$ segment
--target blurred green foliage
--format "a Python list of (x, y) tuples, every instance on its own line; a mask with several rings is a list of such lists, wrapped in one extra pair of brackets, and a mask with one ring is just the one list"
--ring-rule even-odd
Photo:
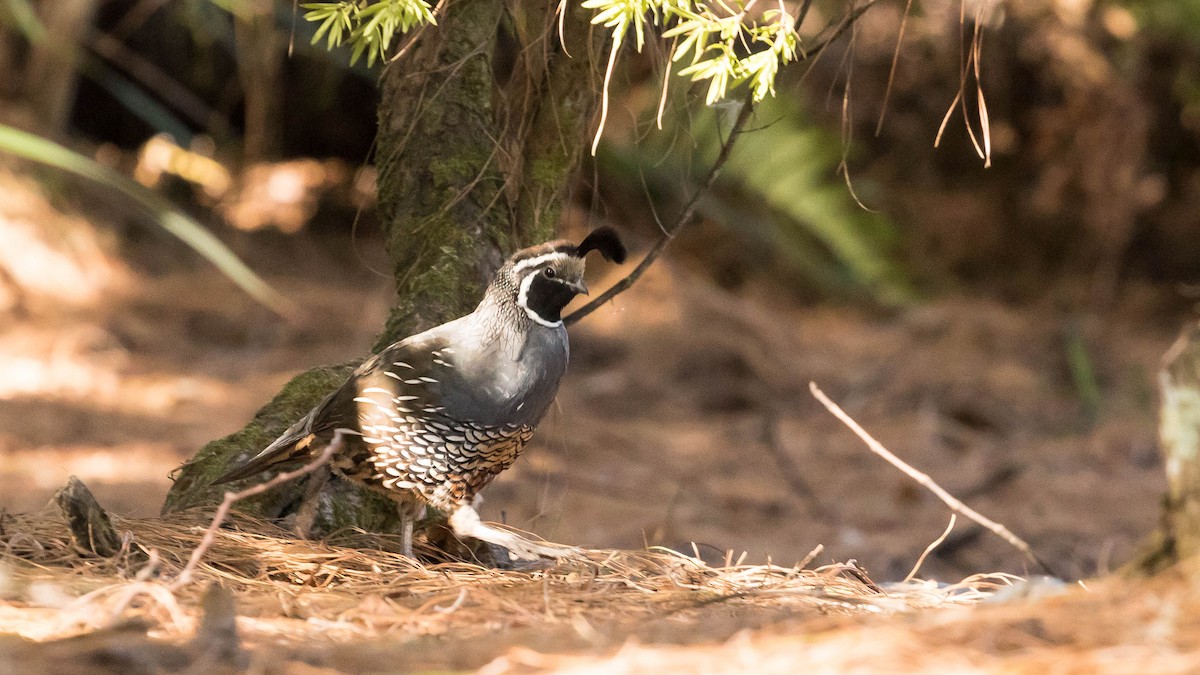
[[(764, 246), (787, 271), (822, 294), (838, 297), (867, 296), (885, 305), (903, 304), (915, 297), (909, 275), (897, 261), (898, 233), (886, 216), (861, 206), (839, 171), (845, 144), (812, 117), (794, 96), (784, 95), (759, 102), (751, 127), (739, 137), (712, 193), (702, 198), (699, 210), (704, 217), (723, 226), (743, 241), (751, 241)], [(674, 115), (662, 132), (652, 132), (640, 145), (609, 146), (600, 158), (602, 168), (632, 188), (643, 174), (652, 192), (678, 202), (682, 197), (675, 185), (694, 185), (715, 159), (736, 111), (729, 104), (694, 109), (691, 115)], [(855, 191), (861, 195), (872, 191), (869, 182), (854, 181)]]
[(1165, 32), (1200, 43), (1200, 0), (1123, 0), (1119, 4), (1131, 12), (1144, 30)]
[[(207, 229), (164, 197), (123, 175), (49, 139), (0, 123), (0, 152), (20, 157), (78, 175), (120, 192), (151, 214), (158, 226), (177, 238), (211, 263), (223, 274), (252, 297), (282, 315), (295, 314), (294, 306), (243, 263), (235, 254)], [(114, 98), (153, 128), (171, 135), (179, 142), (186, 143), (192, 138), (189, 128), (172, 112), (153, 98), (142, 87), (122, 76), (79, 45), (59, 40), (53, 41), (28, 0), (4, 0), (0, 24), (14, 29), (31, 44), (51, 49), (65, 67), (75, 67), (79, 72), (110, 92)]]
[(295, 308), (241, 261), (236, 255), (209, 231), (162, 196), (131, 179), (82, 155), (49, 140), (5, 125), (0, 125), (0, 152), (7, 153), (73, 173), (119, 191), (150, 213), (162, 228), (179, 239), (213, 264), (227, 277), (254, 298), (282, 315), (293, 314)]
[[(840, 173), (845, 148), (842, 140), (814, 120), (794, 98), (764, 99), (757, 112), (758, 128), (742, 135), (730, 159), (722, 179), (734, 184), (759, 205), (780, 253), (798, 269), (808, 271), (833, 291), (864, 291), (883, 304), (898, 304), (911, 298), (911, 288), (894, 255), (898, 238), (895, 228), (883, 214), (866, 209)], [(704, 154), (715, 157), (718, 136), (715, 116), (704, 116), (697, 130), (697, 140), (703, 140)], [(860, 192), (866, 192), (870, 186), (864, 179), (853, 186)]]

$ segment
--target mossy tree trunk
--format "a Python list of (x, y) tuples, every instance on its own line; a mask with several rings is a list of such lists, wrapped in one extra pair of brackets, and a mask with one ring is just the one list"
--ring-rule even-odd
[[(375, 349), (472, 310), (491, 275), (509, 251), (553, 236), (568, 179), (580, 156), (596, 100), (587, 53), (587, 21), (577, 13), (566, 20), (566, 41), (577, 55), (567, 58), (558, 42), (554, 0), (503, 3), (492, 0), (450, 0), (435, 25), (418, 35), (409, 52), (382, 74), (377, 155), (379, 200), (387, 251), (392, 262), (398, 298)], [(240, 431), (210, 443), (177, 471), (163, 513), (217, 503), (225, 489), (210, 486), (212, 479), (257, 452), (346, 378), (355, 364), (315, 368), (296, 377)], [(350, 526), (386, 532), (397, 525), (392, 503), (345, 481), (333, 480), (320, 493), (314, 534)], [(306, 490), (304, 479), (238, 504), (241, 511), (277, 519), (296, 512)]]

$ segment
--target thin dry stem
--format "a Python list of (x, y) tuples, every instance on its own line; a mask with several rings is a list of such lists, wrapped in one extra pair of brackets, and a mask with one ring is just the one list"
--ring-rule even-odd
[(890, 99), (892, 93), (900, 55), (902, 43), (914, 0), (906, 0), (906, 4), (898, 30), (895, 47), (883, 99), (880, 106), (880, 111), (874, 136), (878, 137), (881, 133)]
[(605, 72), (601, 98), (601, 115), (597, 130), (591, 148), (591, 155), (595, 156), (600, 141), (605, 127), (608, 114), (611, 76), (615, 67), (616, 56), (621, 46), (622, 41), (614, 40), (610, 52), (608, 61)]
[(932, 480), (928, 475), (917, 470), (892, 453), (866, 431), (825, 394), (815, 383), (810, 382), (810, 390), (814, 397), (859, 437), (867, 445), (869, 449), (930, 491), (955, 512), (977, 523), (995, 534), (1023, 553), (1027, 558), (1052, 576), (1057, 576), (1048, 565), (1034, 554), (1029, 544), (1015, 535), (1003, 525), (985, 517), (964, 504)]
[(904, 582), (908, 582), (915, 578), (927, 556), (938, 546), (943, 543), (952, 531), (956, 523), (957, 514), (952, 513), (948, 525), (941, 535), (927, 546), (917, 560), (914, 566), (907, 576), (904, 578)]
[[(990, 121), (984, 94), (982, 90), (981, 71), (983, 13), (987, 3), (980, 3), (976, 9), (973, 31), (968, 49), (964, 50), (962, 45), (966, 38), (965, 33), (966, 5), (965, 0), (960, 0), (960, 77), (958, 89), (942, 120), (934, 141), (934, 148), (938, 147), (950, 120), (956, 108), (961, 109), (968, 136), (978, 156), (983, 159), (985, 168), (991, 166), (991, 152)], [(968, 79), (974, 76), (980, 129), (981, 143), (972, 125), (967, 105), (966, 90)]]
[(668, 56), (666, 63), (659, 103), (656, 115), (656, 125), (659, 130), (663, 130), (663, 116), (667, 100), (669, 88), (669, 82), (674, 63), (670, 56), (674, 54), (678, 39), (678, 35), (672, 39), (671, 47), (668, 51)]
[(557, 28), (560, 45), (568, 58), (573, 58), (569, 51), (565, 38), (565, 24), (566, 0), (560, 0), (555, 12), (557, 19)]

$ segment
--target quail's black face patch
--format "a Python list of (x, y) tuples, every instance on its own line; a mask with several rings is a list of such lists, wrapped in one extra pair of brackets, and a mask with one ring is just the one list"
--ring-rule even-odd
[(520, 251), (509, 259), (511, 286), (515, 291), (517, 305), (526, 311), (535, 322), (548, 327), (561, 326), (561, 310), (580, 292), (587, 293), (583, 283), (585, 256), (592, 251), (598, 251), (608, 260), (620, 263), (625, 260), (626, 251), (614, 229), (602, 227), (592, 231), (578, 246), (567, 240), (558, 240)]
[(525, 307), (547, 323), (552, 324), (560, 322), (562, 309), (579, 293), (578, 288), (572, 286), (560, 278), (547, 276), (545, 270), (554, 268), (545, 268), (533, 273), (525, 300)]

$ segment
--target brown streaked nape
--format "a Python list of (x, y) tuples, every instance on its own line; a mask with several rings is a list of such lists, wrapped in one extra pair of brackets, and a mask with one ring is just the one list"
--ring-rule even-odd
[(549, 242), (521, 250), (512, 255), (509, 261), (515, 263), (524, 260), (558, 252), (574, 255), (576, 250), (576, 246), (573, 242), (564, 239)]

